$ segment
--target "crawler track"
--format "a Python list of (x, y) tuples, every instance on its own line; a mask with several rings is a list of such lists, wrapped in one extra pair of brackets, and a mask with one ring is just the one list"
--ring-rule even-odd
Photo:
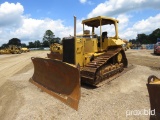
[[(124, 50), (120, 47), (118, 48), (111, 48), (105, 53), (97, 57), (87, 65), (81, 70), (81, 78), (82, 82), (96, 86), (99, 85), (97, 84), (103, 81), (104, 80), (108, 80), (105, 78), (109, 78), (112, 77), (118, 73), (122, 72), (125, 66), (126, 68), (128, 63)], [(116, 60), (116, 58), (119, 52), (120, 53), (122, 54), (122, 60), (119, 64)], [(109, 83), (109, 80), (108, 81)]]

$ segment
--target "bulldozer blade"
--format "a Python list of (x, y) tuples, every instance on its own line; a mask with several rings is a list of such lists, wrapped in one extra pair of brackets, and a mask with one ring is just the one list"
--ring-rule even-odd
[(148, 77), (148, 83), (146, 84), (147, 86), (148, 91), (149, 95), (150, 101), (151, 110), (155, 110), (155, 115), (154, 115), (150, 117), (157, 119), (155, 120), (160, 120), (160, 79), (153, 75), (152, 75)]
[(79, 68), (75, 67), (75, 66), (64, 63), (58, 60), (54, 60), (46, 58), (38, 58), (32, 57), (31, 59), (34, 65), (34, 73), (30, 80), (33, 84), (40, 88), (44, 91), (60, 100), (64, 103), (76, 110), (78, 110), (78, 106), (80, 98), (81, 93), (80, 90), (80, 75)]
[(59, 53), (55, 53), (57, 52), (53, 53), (52, 52), (49, 54), (47, 54), (48, 58), (53, 59), (57, 59), (62, 60), (63, 55)]

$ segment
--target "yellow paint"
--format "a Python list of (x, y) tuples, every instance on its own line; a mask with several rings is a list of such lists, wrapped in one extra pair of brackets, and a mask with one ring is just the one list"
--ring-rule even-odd
[[(97, 16), (99, 17), (90, 18), (82, 21), (83, 27), (83, 35), (76, 35), (76, 37), (74, 37), (75, 41), (75, 52), (74, 50), (75, 56), (75, 62), (76, 66), (78, 64), (82, 67), (89, 63), (92, 57), (96, 57), (104, 53), (104, 50), (106, 50), (111, 46), (122, 46), (120, 45), (125, 44), (118, 36), (118, 20), (109, 17), (101, 16)], [(106, 38), (102, 38), (102, 31), (101, 26), (105, 25), (109, 25), (107, 24), (113, 24), (115, 29), (115, 36), (113, 37)], [(62, 53), (63, 52), (62, 49), (63, 49), (62, 45), (55, 45), (59, 47), (59, 49), (56, 48), (58, 47), (51, 47), (51, 51)], [(99, 39), (95, 34), (95, 28), (99, 28), (98, 27), (100, 28), (100, 34)], [(90, 27), (92, 27), (92, 31), (86, 30), (84, 29), (84, 25), (86, 25)], [(122, 60), (122, 54), (121, 56), (119, 55), (117, 59), (118, 59), (119, 62), (121, 58)], [(98, 48), (98, 40), (100, 45)]]

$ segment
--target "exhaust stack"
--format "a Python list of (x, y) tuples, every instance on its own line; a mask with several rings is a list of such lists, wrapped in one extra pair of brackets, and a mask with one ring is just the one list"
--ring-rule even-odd
[(76, 16), (74, 16), (74, 37), (76, 37)]

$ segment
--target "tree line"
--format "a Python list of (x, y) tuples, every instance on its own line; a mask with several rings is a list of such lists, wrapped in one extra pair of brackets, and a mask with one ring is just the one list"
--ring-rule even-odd
[[(25, 43), (21, 43), (21, 40), (17, 38), (13, 38), (9, 40), (7, 44), (5, 43), (6, 44), (2, 44), (1, 48), (4, 48), (9, 46), (10, 45), (15, 45), (23, 47), (33, 48), (48, 47), (51, 45), (49, 44), (56, 43), (60, 43), (61, 39), (62, 38), (56, 37), (55, 37), (54, 33), (50, 30), (46, 30), (46, 32), (45, 32), (43, 37), (42, 42), (40, 40), (36, 40), (33, 42), (29, 42), (27, 46)], [(141, 34), (137, 34), (137, 37), (134, 39), (130, 39), (129, 42), (132, 42), (134, 44), (155, 44), (157, 42), (157, 38), (160, 38), (160, 28), (159, 28), (155, 30), (151, 33), (152, 34), (147, 35), (143, 33)]]
[(24, 44), (26, 43), (21, 43), (21, 40), (17, 38), (13, 38), (8, 41), (8, 43), (2, 44), (1, 48), (5, 48), (9, 46), (10, 45), (15, 45), (23, 47), (33, 48), (48, 47), (51, 45), (49, 44), (56, 43), (60, 43), (60, 39), (61, 40), (59, 37), (55, 37), (54, 33), (50, 30), (46, 30), (46, 32), (45, 32), (43, 37), (42, 42), (40, 40), (36, 40), (33, 42), (28, 42), (28, 45)]
[(147, 35), (143, 33), (141, 34), (137, 34), (137, 35), (136, 39), (130, 39), (129, 42), (132, 42), (134, 44), (156, 44), (157, 42), (157, 38), (160, 38), (160, 28), (159, 28), (155, 30), (151, 33), (152, 34)]

